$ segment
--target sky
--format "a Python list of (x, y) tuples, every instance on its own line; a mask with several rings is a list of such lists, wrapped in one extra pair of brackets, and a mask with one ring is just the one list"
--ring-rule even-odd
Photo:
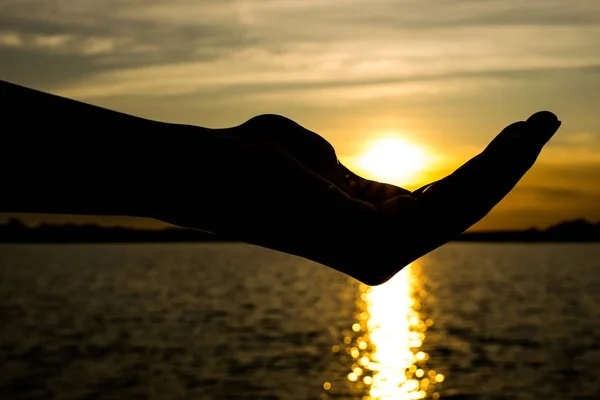
[[(353, 167), (373, 142), (382, 137), (396, 136), (425, 150), (429, 160), (420, 173), (401, 183), (410, 189), (444, 176), (481, 151), (503, 127), (541, 110), (553, 111), (564, 124), (519, 185), (474, 229), (515, 229), (547, 226), (568, 219), (600, 220), (600, 2), (593, 0), (536, 0), (463, 0), (459, 1), (365, 0), (90, 0), (84, 1), (0, 0), (0, 79), (146, 118), (218, 128), (237, 125), (261, 113), (283, 114), (332, 142), (341, 161)], [(141, 219), (69, 217), (74, 222), (91, 221), (149, 227), (158, 225), (155, 221)], [(25, 218), (28, 222), (62, 221), (66, 218), (32, 216)]]

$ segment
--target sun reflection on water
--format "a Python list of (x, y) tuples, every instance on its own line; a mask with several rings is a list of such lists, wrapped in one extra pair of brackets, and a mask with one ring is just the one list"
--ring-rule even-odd
[(421, 310), (421, 302), (427, 295), (424, 289), (419, 265), (413, 263), (384, 285), (373, 287), (359, 285), (360, 295), (357, 301), (356, 320), (340, 346), (334, 346), (333, 352), (347, 353), (351, 357), (352, 365), (346, 376), (357, 393), (361, 393), (362, 400), (397, 399), (437, 399), (441, 397), (435, 387), (445, 379), (443, 375), (428, 367), (429, 356), (423, 349), (427, 329), (434, 324)]

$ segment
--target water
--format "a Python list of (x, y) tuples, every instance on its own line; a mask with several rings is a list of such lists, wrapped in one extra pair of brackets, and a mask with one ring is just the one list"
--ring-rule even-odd
[(386, 284), (372, 289), (306, 260), (250, 246), (234, 244), (119, 245), (0, 245), (0, 399), (385, 399), (443, 398), (454, 399), (598, 399), (600, 394), (597, 372), (600, 368), (600, 245), (512, 245), (450, 244), (414, 263)]

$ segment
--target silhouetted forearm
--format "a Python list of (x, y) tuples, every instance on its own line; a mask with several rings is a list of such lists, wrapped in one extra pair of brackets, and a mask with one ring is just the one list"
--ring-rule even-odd
[(210, 157), (216, 157), (218, 146), (208, 144), (215, 136), (213, 131), (204, 128), (156, 122), (127, 115), (0, 81), (0, 102), (2, 115), (0, 173), (2, 188), (0, 199), (0, 212), (54, 213), (77, 214), (151, 216), (162, 213), (158, 208), (165, 203), (165, 191), (185, 177), (182, 171), (189, 171), (193, 155), (193, 165), (200, 170), (211, 163)]

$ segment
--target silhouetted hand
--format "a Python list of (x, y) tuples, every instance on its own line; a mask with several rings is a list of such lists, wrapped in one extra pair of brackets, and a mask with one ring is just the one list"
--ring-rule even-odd
[(0, 159), (0, 176), (5, 190), (0, 198), (0, 212), (100, 215), (126, 215), (154, 218), (311, 259), (372, 285), (383, 283), (411, 262), (453, 239), (482, 218), (507, 194), (534, 163), (541, 150), (561, 124), (551, 112), (536, 113), (525, 122), (517, 122), (505, 128), (483, 152), (446, 177), (412, 192), (392, 185), (367, 180), (356, 175), (339, 162), (334, 149), (325, 139), (288, 119), (277, 115), (260, 115), (239, 126), (225, 129), (215, 129), (159, 122), (140, 118), (0, 81), (0, 97), (6, 129), (2, 136), (5, 151)]
[(208, 214), (194, 209), (194, 196), (187, 192), (188, 201), (181, 201), (156, 218), (184, 226), (199, 228), (232, 238), (304, 257), (341, 271), (367, 284), (376, 285), (385, 282), (406, 265), (456, 237), (482, 218), (507, 194), (534, 163), (542, 148), (561, 125), (551, 112), (534, 113), (526, 122), (517, 122), (505, 128), (485, 150), (448, 176), (412, 192), (395, 186), (365, 179), (355, 174), (339, 162), (333, 147), (325, 139), (288, 119), (277, 115), (258, 116), (237, 127), (222, 130), (219, 134), (231, 142), (225, 161), (214, 167), (221, 172), (205, 188), (223, 194), (213, 203), (204, 206), (211, 210)]

